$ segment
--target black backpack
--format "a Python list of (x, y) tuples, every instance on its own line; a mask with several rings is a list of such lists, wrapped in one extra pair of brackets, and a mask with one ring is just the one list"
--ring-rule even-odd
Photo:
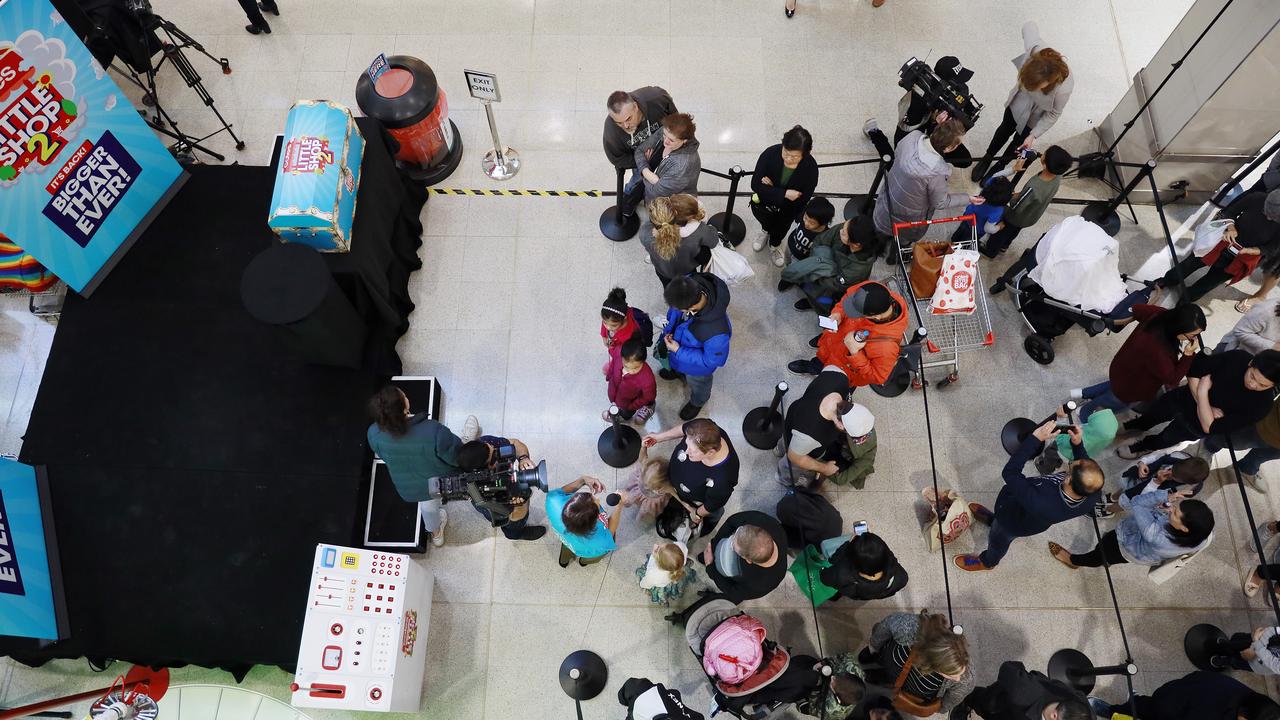
[(650, 316), (638, 307), (631, 306), (632, 315), (638, 327), (633, 336), (642, 341), (646, 348), (654, 345), (654, 328)]
[(776, 508), (776, 517), (783, 528), (787, 537), (789, 547), (802, 549), (807, 545), (816, 545), (824, 540), (841, 536), (843, 528), (843, 520), (839, 511), (823, 496), (807, 488), (798, 487), (790, 490), (779, 501)]

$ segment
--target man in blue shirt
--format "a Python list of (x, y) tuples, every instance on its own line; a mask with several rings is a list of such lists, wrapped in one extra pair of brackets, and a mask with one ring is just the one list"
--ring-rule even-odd
[(990, 526), (987, 549), (979, 555), (963, 554), (955, 557), (954, 563), (965, 571), (980, 571), (993, 569), (1003, 557), (1014, 539), (1038, 535), (1058, 523), (1090, 514), (1100, 498), (1105, 478), (1102, 470), (1096, 462), (1088, 457), (1080, 429), (1075, 426), (1068, 427), (1074, 458), (1065, 471), (1038, 477), (1027, 477), (1023, 472), (1024, 467), (1048, 440), (1057, 436), (1056, 420), (1049, 420), (1026, 438), (1003, 469), (1004, 486), (998, 495), (994, 512), (976, 503), (969, 504), (976, 519)]
[[(624, 503), (620, 501), (606, 520), (594, 496), (605, 490), (603, 483), (595, 478), (584, 476), (546, 494), (545, 508), (549, 523), (562, 543), (559, 560), (560, 567), (565, 568), (573, 558), (577, 556), (580, 565), (584, 566), (597, 562), (616, 548), (615, 536)], [(591, 492), (579, 492), (585, 485)]]

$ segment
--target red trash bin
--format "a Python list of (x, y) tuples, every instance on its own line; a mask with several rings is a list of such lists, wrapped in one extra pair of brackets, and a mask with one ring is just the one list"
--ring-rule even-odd
[(395, 156), (414, 178), (430, 185), (444, 180), (457, 168), (462, 158), (463, 142), (456, 126), (449, 118), (445, 93), (439, 87), (433, 70), (420, 59), (405, 55), (394, 55), (387, 58), (388, 68), (374, 83), (366, 72), (361, 74), (356, 87), (356, 102), (364, 114), (379, 121), (397, 141), (401, 147)]

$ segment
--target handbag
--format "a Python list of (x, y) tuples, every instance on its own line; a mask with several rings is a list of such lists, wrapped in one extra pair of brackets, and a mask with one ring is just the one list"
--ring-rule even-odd
[(940, 242), (917, 242), (912, 250), (909, 277), (912, 293), (918, 299), (933, 297), (943, 263), (944, 257), (952, 252), (952, 247), (949, 241)]
[(719, 277), (729, 286), (734, 286), (754, 276), (754, 271), (747, 260), (731, 247), (719, 242), (711, 250), (711, 258), (707, 266), (708, 271)]
[(892, 703), (896, 709), (920, 718), (928, 718), (939, 712), (941, 705), (941, 699), (936, 699), (927, 703), (902, 689), (913, 663), (916, 653), (912, 649), (894, 684)]
[(1205, 547), (1212, 541), (1212, 532), (1201, 549), (1171, 558), (1149, 568), (1147, 577), (1156, 584), (1164, 584), (1176, 574)]
[(807, 545), (792, 564), (789, 571), (797, 583), (802, 593), (810, 600), (814, 607), (821, 605), (837, 595), (837, 590), (826, 585), (820, 578), (820, 572), (824, 569), (831, 566), (830, 562), (815, 545)]
[(939, 524), (936, 512), (937, 500), (932, 487), (927, 487), (922, 491), (922, 495), (932, 510), (932, 517), (923, 530), (926, 546), (930, 552), (939, 552), (944, 544), (950, 544), (972, 526), (974, 519), (967, 502), (953, 490), (944, 490), (942, 502), (945, 513), (942, 525), (942, 539), (939, 539)]
[(1216, 219), (1201, 223), (1196, 229), (1192, 247), (1192, 251), (1195, 256), (1203, 258), (1215, 248), (1222, 239), (1226, 229), (1233, 224), (1231, 220)]

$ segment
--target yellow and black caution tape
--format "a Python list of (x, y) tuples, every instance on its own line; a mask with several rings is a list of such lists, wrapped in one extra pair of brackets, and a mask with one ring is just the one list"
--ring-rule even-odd
[(431, 187), (427, 190), (432, 194), (440, 195), (471, 196), (524, 197), (603, 197), (605, 192), (598, 190), (579, 191), (571, 190), (516, 190), (441, 188)]

